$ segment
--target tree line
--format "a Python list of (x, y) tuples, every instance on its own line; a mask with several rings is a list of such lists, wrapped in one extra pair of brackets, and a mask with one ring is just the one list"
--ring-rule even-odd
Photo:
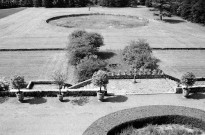
[(22, 7), (22, 6), (25, 7), (83, 7), (97, 5), (109, 7), (124, 7), (137, 6), (137, 4), (138, 0), (15, 0), (17, 1), (10, 0), (6, 0), (4, 1), (0, 1), (0, 8), (4, 8), (19, 7), (17, 6)]
[(158, 9), (162, 15), (166, 15), (170, 13), (174, 15), (175, 15), (179, 16), (187, 20), (192, 22), (205, 24), (205, 0), (145, 0), (145, 5), (148, 7), (154, 7)]

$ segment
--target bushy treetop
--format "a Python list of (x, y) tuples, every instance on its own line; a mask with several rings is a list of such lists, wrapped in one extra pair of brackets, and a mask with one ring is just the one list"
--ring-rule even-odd
[(152, 56), (152, 50), (148, 43), (144, 40), (140, 40), (136, 41), (132, 41), (128, 47), (127, 45), (123, 51), (123, 60), (133, 67), (138, 69), (142, 67), (150, 69), (155, 69), (159, 66), (156, 64), (160, 61), (159, 60)]
[(14, 89), (18, 89), (19, 90), (25, 87), (25, 83), (24, 76), (21, 76), (15, 75), (12, 80), (12, 85)]
[(98, 57), (92, 56), (88, 56), (90, 57), (85, 57), (82, 61), (81, 59), (81, 63), (77, 65), (78, 79), (76, 79), (80, 82), (91, 78), (94, 72), (99, 71), (97, 70), (104, 69), (107, 65), (107, 63), (106, 62), (102, 60), (97, 58)]
[(95, 86), (99, 86), (100, 87), (105, 85), (108, 84), (108, 76), (106, 72), (107, 71), (100, 70), (96, 72), (95, 72), (92, 77), (92, 82)]
[(182, 74), (181, 80), (181, 84), (182, 84), (188, 87), (189, 86), (195, 85), (193, 84), (196, 82), (196, 78), (194, 74), (192, 72), (189, 72), (185, 73), (183, 76)]

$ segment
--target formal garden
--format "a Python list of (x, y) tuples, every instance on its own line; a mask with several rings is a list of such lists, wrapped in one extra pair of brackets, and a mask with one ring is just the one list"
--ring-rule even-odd
[[(1, 55), (0, 59), (2, 63), (0, 67), (0, 97), (1, 119), (0, 128), (3, 134), (48, 134), (103, 135), (205, 135), (205, 115), (204, 102), (205, 83), (203, 67), (204, 63), (203, 45), (204, 1), (200, 0), (191, 1), (187, 0), (172, 1), (160, 0), (91, 0), (51, 0), (23, 0), (21, 1), (0, 1), (0, 8), (4, 8), (0, 14), (0, 31), (0, 40), (2, 44), (0, 48)], [(7, 9), (12, 7), (30, 7), (21, 12), (24, 8), (20, 9), (14, 9), (8, 14)], [(164, 62), (171, 61), (172, 66)], [(179, 74), (178, 69), (184, 71)], [(179, 19), (176, 15), (184, 18)], [(12, 14), (17, 11), (21, 13)], [(16, 20), (12, 22), (12, 17)], [(196, 31), (191, 29), (196, 27)], [(19, 24), (20, 20), (24, 22)], [(195, 22), (200, 24), (191, 24)], [(10, 14), (14, 15), (5, 17)]]

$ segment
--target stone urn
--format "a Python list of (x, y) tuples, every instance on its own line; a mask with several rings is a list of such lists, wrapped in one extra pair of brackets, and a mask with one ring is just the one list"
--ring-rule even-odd
[(188, 87), (182, 87), (182, 91), (183, 97), (187, 98), (189, 96), (190, 90)]
[(97, 97), (99, 101), (103, 101), (104, 97), (104, 92), (97, 91)]
[(24, 93), (22, 92), (18, 92), (17, 91), (16, 96), (19, 102), (22, 102), (24, 99)]
[(61, 93), (62, 94), (57, 94), (57, 98), (60, 99), (58, 100), (62, 102), (63, 100), (63, 94)]

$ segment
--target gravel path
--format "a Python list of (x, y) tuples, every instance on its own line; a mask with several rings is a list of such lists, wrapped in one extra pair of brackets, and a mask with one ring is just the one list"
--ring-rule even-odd
[(25, 100), (25, 103), (18, 103), (16, 98), (11, 98), (7, 99), (4, 103), (0, 104), (0, 130), (2, 135), (40, 135), (58, 135), (56, 134), (65, 135), (81, 135), (90, 124), (99, 118), (110, 113), (120, 110), (134, 107), (150, 105), (173, 105), (190, 107), (205, 110), (205, 95), (203, 94), (194, 95), (189, 99), (182, 98), (182, 95), (172, 94), (163, 94), (161, 95), (144, 95), (122, 96), (110, 97), (105, 100), (105, 102), (98, 102), (96, 97), (92, 97), (86, 98), (85, 103), (81, 105), (77, 105), (72, 102), (76, 102), (76, 98), (70, 97), (65, 99), (65, 102), (61, 103), (55, 98), (49, 98), (35, 99), (31, 98)]

